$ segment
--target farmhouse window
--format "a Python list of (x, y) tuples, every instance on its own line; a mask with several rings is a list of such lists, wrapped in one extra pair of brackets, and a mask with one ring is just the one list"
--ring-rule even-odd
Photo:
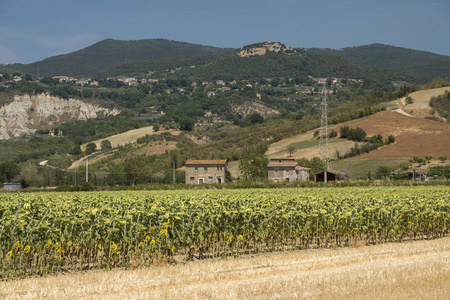
[(190, 180), (193, 181), (195, 180), (195, 177), (190, 177)]
[(194, 171), (197, 172), (198, 172), (198, 167), (194, 167)]
[(208, 182), (212, 182), (213, 181), (213, 177), (208, 177)]
[(208, 167), (205, 166), (204, 169), (204, 171), (208, 171)]

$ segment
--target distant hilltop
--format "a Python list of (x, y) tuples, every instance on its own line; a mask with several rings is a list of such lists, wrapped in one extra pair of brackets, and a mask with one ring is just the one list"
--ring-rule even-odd
[(237, 54), (241, 57), (248, 57), (258, 55), (263, 56), (261, 55), (265, 55), (270, 52), (281, 53), (290, 55), (293, 54), (297, 54), (297, 51), (295, 49), (288, 47), (281, 43), (277, 42), (272, 42), (269, 38), (268, 42), (261, 43), (257, 44), (255, 44), (242, 48), (242, 50)]

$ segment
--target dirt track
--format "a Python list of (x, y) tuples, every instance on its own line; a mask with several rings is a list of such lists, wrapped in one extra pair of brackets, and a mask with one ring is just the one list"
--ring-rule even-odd
[(358, 247), (318, 250), (308, 250), (293, 252), (244, 256), (237, 259), (196, 261), (173, 266), (165, 264), (155, 265), (150, 268), (130, 271), (118, 270), (107, 272), (102, 271), (27, 279), (0, 283), (0, 298), (13, 299), (70, 299), (229, 299), (404, 299), (448, 299), (450, 292), (450, 237), (436, 240)]

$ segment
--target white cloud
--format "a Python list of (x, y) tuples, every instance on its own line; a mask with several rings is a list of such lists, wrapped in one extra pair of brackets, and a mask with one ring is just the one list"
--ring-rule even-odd
[(19, 57), (15, 54), (14, 55), (13, 51), (8, 48), (4, 46), (0, 45), (0, 63), (13, 63), (20, 62), (20, 61)]

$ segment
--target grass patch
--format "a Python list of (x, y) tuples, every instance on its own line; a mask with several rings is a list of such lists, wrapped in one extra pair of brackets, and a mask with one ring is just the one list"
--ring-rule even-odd
[(360, 160), (343, 160), (332, 162), (331, 168), (345, 173), (348, 169), (350, 180), (367, 179), (367, 175), (369, 171), (373, 176), (376, 172), (379, 166), (388, 166), (391, 168), (395, 169), (399, 168), (401, 164), (408, 164), (408, 159), (404, 158), (391, 158), (387, 159), (382, 159)]

